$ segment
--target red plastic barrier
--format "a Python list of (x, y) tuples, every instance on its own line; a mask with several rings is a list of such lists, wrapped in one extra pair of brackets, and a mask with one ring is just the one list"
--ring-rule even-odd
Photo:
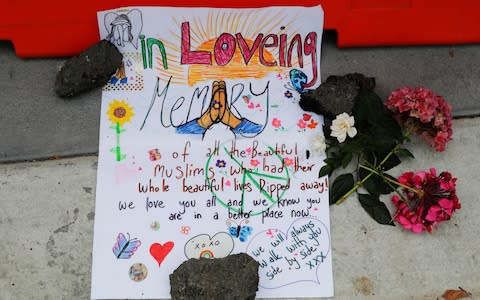
[(325, 12), (325, 29), (332, 29), (338, 32), (338, 47), (365, 46), (444, 44), (475, 43), (480, 41), (480, 1), (474, 0), (453, 1), (449, 0), (319, 0), (315, 1), (305, 0), (298, 1), (274, 0), (253, 1), (249, 0), (229, 2), (218, 0), (184, 0), (173, 3), (165, 0), (118, 0), (50, 1), (23, 0), (18, 1), (2, 0), (0, 7), (0, 40), (12, 40), (18, 56), (24, 57), (73, 55), (93, 44), (99, 40), (96, 12), (124, 6), (158, 6), (255, 7), (289, 5), (300, 5), (311, 6), (321, 3)]

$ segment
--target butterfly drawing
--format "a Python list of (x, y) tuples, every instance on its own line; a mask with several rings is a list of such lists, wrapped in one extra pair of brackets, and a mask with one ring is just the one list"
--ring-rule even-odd
[(243, 223), (247, 224), (249, 220), (242, 220), (239, 224), (234, 221), (230, 219), (226, 221), (229, 231), (229, 233), (232, 237), (237, 238), (242, 242), (246, 241), (249, 235), (253, 232), (253, 228), (251, 226), (243, 225), (242, 226)]
[(307, 83), (308, 79), (306, 74), (302, 71), (297, 69), (291, 69), (289, 73), (290, 81), (287, 88), (287, 85), (286, 88), (292, 90), (291, 87), (296, 91), (301, 94), (306, 93), (304, 92), (310, 91), (304, 87)]
[(127, 232), (128, 239), (123, 233), (119, 233), (117, 237), (117, 240), (112, 249), (113, 252), (117, 259), (128, 259), (132, 257), (137, 249), (141, 246), (141, 241), (136, 238), (130, 240), (130, 236)]

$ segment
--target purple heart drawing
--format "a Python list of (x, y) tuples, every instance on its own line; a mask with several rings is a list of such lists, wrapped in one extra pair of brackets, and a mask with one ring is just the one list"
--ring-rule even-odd
[(259, 273), (260, 275), (260, 281), (259, 286), (266, 289), (274, 289), (300, 282), (312, 282), (316, 284), (321, 284), (323, 274), (328, 278), (332, 276), (330, 269), (331, 260), (330, 253), (330, 235), (327, 226), (316, 218), (299, 218), (292, 222), (288, 229), (284, 232), (276, 228), (271, 228), (258, 233), (252, 237), (247, 247), (246, 252), (260, 263)]

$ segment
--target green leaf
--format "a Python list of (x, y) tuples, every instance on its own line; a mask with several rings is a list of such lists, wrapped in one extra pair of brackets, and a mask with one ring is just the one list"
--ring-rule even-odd
[(364, 90), (357, 96), (354, 109), (355, 125), (359, 133), (363, 133), (361, 138), (365, 141), (362, 145), (374, 151), (387, 152), (395, 145), (403, 141), (403, 134), (400, 126), (397, 121), (393, 118), (391, 113), (386, 109), (380, 97), (372, 91), (366, 91)]
[[(364, 182), (363, 186), (370, 194), (378, 196), (378, 195), (385, 194), (389, 194), (394, 191), (393, 190), (390, 185), (385, 182), (381, 177), (375, 174), (371, 175), (369, 179)], [(362, 179), (369, 175), (370, 173), (369, 171), (361, 168), (359, 172), (360, 179)], [(388, 174), (384, 174), (385, 176), (389, 176), (389, 175)], [(393, 180), (394, 178), (390, 176)]]
[(391, 215), (386, 206), (383, 202), (379, 200), (378, 196), (374, 196), (367, 194), (357, 194), (361, 205), (368, 214), (378, 223), (384, 225), (388, 225), (395, 226), (392, 219)]
[(346, 152), (348, 153), (345, 153), (341, 161), (342, 167), (344, 168), (349, 165), (349, 164), (351, 161), (353, 156), (351, 152)]
[(324, 116), (324, 120), (323, 131), (325, 139), (335, 139), (336, 141), (336, 138), (332, 138), (331, 135), (331, 131), (330, 126), (332, 125), (332, 121), (331, 119)]
[(331, 166), (327, 164), (328, 165), (325, 165), (320, 169), (319, 174), (319, 178), (327, 175), (331, 175), (329, 174), (333, 171)]
[(335, 203), (343, 196), (354, 187), (354, 178), (352, 174), (348, 173), (347, 174), (343, 174), (337, 177), (334, 181), (331, 187), (330, 192), (330, 205), (334, 204)]
[(400, 157), (409, 157), (414, 159), (415, 158), (412, 152), (411, 153), (408, 149), (404, 148), (400, 148), (398, 149), (397, 149), (395, 153)]
[[(386, 171), (391, 169), (400, 164), (401, 162), (397, 155), (393, 154), (387, 159), (388, 160), (384, 162), (382, 166), (382, 169)], [(381, 157), (383, 156), (378, 156)], [(384, 155), (383, 157), (385, 157)], [(383, 158), (382, 159), (383, 161)]]

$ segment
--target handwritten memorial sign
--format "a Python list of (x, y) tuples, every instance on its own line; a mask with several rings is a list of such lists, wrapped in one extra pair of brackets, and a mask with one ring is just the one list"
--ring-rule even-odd
[(333, 289), (328, 202), (328, 178), (317, 178), (324, 158), (310, 146), (313, 138), (321, 133), (323, 120), (320, 116), (302, 112), (298, 104), (300, 94), (320, 84), (320, 49), (324, 12), (318, 7), (277, 7), (254, 9), (235, 9), (146, 7), (117, 9), (98, 13), (100, 35), (117, 46), (124, 56), (123, 64), (103, 89), (100, 136), (92, 277), (92, 299), (128, 298), (169, 298), (169, 275), (184, 261), (191, 258), (221, 258), (233, 253), (246, 252), (260, 263), (260, 284), (257, 296), (263, 298), (333, 296)]

